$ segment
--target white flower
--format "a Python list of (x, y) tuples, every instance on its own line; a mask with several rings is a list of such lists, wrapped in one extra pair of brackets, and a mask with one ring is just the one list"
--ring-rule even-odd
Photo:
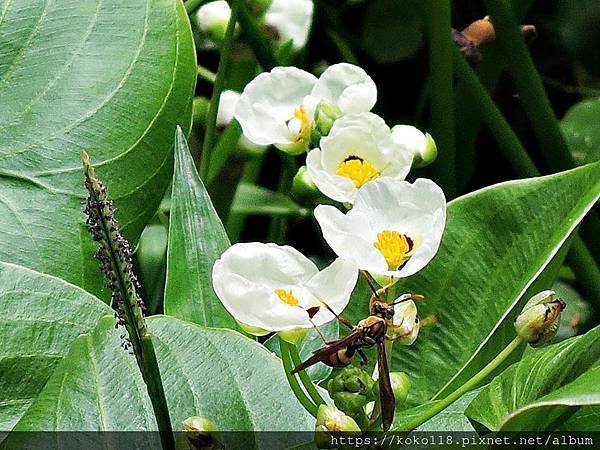
[(225, 127), (230, 123), (234, 116), (235, 111), (240, 97), (240, 93), (232, 90), (224, 90), (221, 94), (219, 99), (219, 103), (217, 115), (216, 122), (217, 127)]
[(324, 307), (323, 301), (337, 313), (341, 313), (348, 303), (352, 291), (356, 283), (358, 271), (355, 264), (350, 260), (337, 259), (329, 266), (321, 271), (309, 259), (290, 246), (279, 246), (272, 243), (265, 244), (256, 242), (235, 244), (224, 252), (220, 259), (215, 262), (212, 275), (215, 292), (225, 307), (239, 323), (255, 329), (256, 335), (270, 331), (280, 332), (313, 327), (310, 318), (315, 325), (321, 325), (334, 319), (334, 315)]
[(326, 241), (338, 256), (355, 261), (359, 268), (368, 271), (375, 276), (386, 277), (395, 279), (409, 276), (419, 271), (433, 258), (439, 247), (446, 220), (446, 202), (442, 189), (429, 179), (417, 179), (413, 184), (387, 177), (383, 177), (366, 184), (358, 191), (353, 208), (345, 214), (331, 205), (319, 205), (315, 210), (315, 216), (320, 226)]
[(314, 123), (314, 112), (319, 102), (324, 101), (334, 104), (345, 114), (369, 111), (375, 104), (377, 93), (374, 81), (359, 67), (344, 62), (329, 67), (318, 79), (312, 74), (294, 67), (277, 67), (269, 72), (261, 73), (245, 87), (238, 104), (235, 116), (248, 139), (259, 145), (275, 145), (282, 150), (290, 153), (297, 154), (307, 150)]
[[(218, 42), (223, 40), (225, 33), (231, 14), (231, 10), (226, 0), (219, 0), (210, 2), (200, 7), (196, 13), (196, 21), (201, 32), (212, 40)], [(214, 47), (213, 43), (208, 39), (206, 39), (200, 43), (202, 47)]]
[(334, 122), (328, 136), (321, 138), (319, 149), (313, 149), (308, 153), (306, 162), (308, 173), (321, 192), (336, 201), (352, 203), (360, 187), (370, 181), (380, 177), (391, 177), (401, 180), (405, 178), (411, 167), (412, 155), (400, 144), (393, 139), (389, 128), (382, 119), (373, 113), (366, 112), (344, 116)]
[(416, 339), (420, 328), (417, 313), (417, 307), (413, 300), (406, 300), (394, 306), (394, 315), (390, 324), (388, 322), (387, 335), (388, 338), (402, 345), (411, 345)]
[(415, 127), (407, 125), (395, 125), (391, 131), (393, 139), (400, 145), (402, 145), (413, 158), (413, 167), (423, 167), (429, 164), (435, 160), (437, 156), (437, 149), (434, 139), (427, 133), (423, 133)]
[(265, 14), (265, 22), (272, 28), (277, 31), (279, 42), (285, 43), (291, 40), (295, 49), (301, 49), (306, 43), (312, 22), (313, 12), (313, 0), (272, 0)]

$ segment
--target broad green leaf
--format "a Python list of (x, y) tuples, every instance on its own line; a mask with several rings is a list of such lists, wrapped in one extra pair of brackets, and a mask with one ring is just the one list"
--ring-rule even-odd
[(506, 370), (481, 391), (467, 409), (467, 415), (493, 431), (504, 430), (508, 431), (523, 430), (528, 431), (542, 430), (555, 427), (558, 421), (568, 408), (590, 405), (600, 405), (600, 326), (584, 335), (572, 338), (533, 352)]
[[(77, 337), (69, 352), (59, 365), (38, 397), (14, 428), (15, 432), (32, 431), (137, 431), (156, 430), (156, 425), (151, 404), (134, 356), (123, 349), (122, 328), (116, 330), (114, 317), (106, 316), (99, 321), (97, 326), (91, 333)], [(39, 439), (39, 435), (18, 434), (8, 437), (6, 443), (8, 448), (25, 448), (23, 440), (32, 439)], [(61, 435), (56, 435), (56, 448), (60, 448)], [(48, 439), (47, 442), (51, 449), (54, 439)], [(17, 447), (16, 442), (21, 443), (22, 447)]]
[[(223, 431), (310, 431), (314, 426), (314, 420), (300, 405), (289, 389), (280, 360), (258, 343), (234, 331), (206, 328), (166, 316), (154, 316), (147, 321), (153, 338), (174, 430), (181, 430), (183, 421), (190, 416), (198, 415), (208, 417)], [(16, 431), (47, 430), (141, 430), (156, 429), (145, 386), (137, 369), (135, 358), (122, 348), (121, 329), (114, 329), (114, 318), (104, 318), (92, 333), (79, 338), (32, 406), (17, 425)], [(273, 448), (262, 442), (270, 436), (256, 435), (254, 442), (248, 442), (249, 436), (230, 433), (223, 437), (227, 448)], [(302, 442), (302, 436), (291, 435), (287, 446), (282, 443), (281, 448)]]
[[(438, 254), (430, 264), (415, 276), (400, 281), (396, 292), (417, 292), (425, 295), (425, 300), (419, 303), (420, 318), (433, 317), (434, 323), (422, 329), (416, 343), (409, 347), (394, 346), (393, 369), (406, 371), (410, 375), (412, 383), (409, 405), (419, 404), (431, 399), (447, 385), (460, 376), (479, 370), (486, 361), (476, 357), (534, 281), (548, 265), (585, 214), (600, 196), (600, 163), (549, 176), (503, 183), (463, 196), (449, 204), (447, 225)], [(503, 334), (496, 344), (497, 349), (507, 344), (501, 340), (513, 337)]]
[[(302, 408), (289, 387), (280, 360), (261, 345), (235, 331), (206, 328), (170, 317), (156, 316), (148, 321), (153, 337), (174, 428), (180, 429), (182, 420), (193, 415), (206, 416), (215, 422), (220, 430), (290, 431), (310, 431), (314, 429), (314, 419)], [(261, 441), (270, 436), (257, 434), (255, 443), (249, 442), (249, 435), (228, 435), (226, 448), (249, 448), (261, 446)], [(281, 442), (277, 447), (284, 448), (303, 442), (302, 436), (290, 434), (290, 443)]]
[[(128, 240), (135, 241), (154, 212), (171, 178), (173, 133), (178, 122), (189, 128), (196, 67), (191, 30), (181, 1), (111, 0), (32, 0), (25, 3), (3, 0), (0, 4), (0, 174), (0, 259), (55, 275), (97, 293), (99, 270), (84, 270), (91, 246), (80, 242), (79, 224), (84, 223), (81, 202), (85, 194), (80, 158), (80, 151), (88, 150), (99, 175), (107, 184), (119, 210), (118, 217)], [(90, 240), (86, 234), (81, 234), (81, 239)]]
[(81, 289), (62, 280), (19, 266), (8, 263), (0, 262), (0, 310), (3, 314), (0, 318), (0, 365), (0, 430), (10, 430), (40, 392), (58, 363), (68, 351), (71, 344), (79, 334), (87, 332), (94, 327), (101, 316), (111, 313), (111, 309), (99, 300)]
[(311, 213), (307, 209), (300, 206), (287, 195), (269, 190), (265, 188), (249, 183), (241, 183), (238, 187), (234, 199), (231, 212), (239, 214), (250, 215), (289, 216), (306, 216)]
[(597, 125), (600, 121), (600, 97), (583, 100), (575, 105), (566, 113), (561, 122), (561, 127), (571, 150), (574, 160), (581, 165), (593, 162), (600, 160), (600, 130)]
[(167, 273), (164, 304), (165, 313), (188, 321), (208, 326), (236, 328), (236, 323), (222, 305), (214, 292), (212, 285), (212, 268), (214, 263), (230, 245), (227, 235), (201, 179), (198, 174), (182, 131), (178, 129), (175, 138), (175, 167), (171, 200), (171, 210), (167, 262)]
[[(466, 393), (452, 404), (442, 411), (416, 428), (415, 431), (420, 432), (428, 431), (469, 432), (475, 431), (471, 423), (465, 414), (465, 410), (479, 391), (475, 390)], [(440, 400), (433, 400), (412, 408), (399, 411), (397, 410), (391, 430), (398, 431), (408, 431), (405, 425), (414, 419), (419, 417)]]

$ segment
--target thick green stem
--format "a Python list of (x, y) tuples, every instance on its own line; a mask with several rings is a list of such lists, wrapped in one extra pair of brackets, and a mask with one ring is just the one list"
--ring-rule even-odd
[(218, 70), (216, 75), (211, 99), (207, 115), (206, 126), (199, 171), (200, 176), (203, 180), (208, 173), (210, 164), (212, 150), (214, 145), (216, 129), (216, 124), (219, 102), (222, 90), (224, 89), (226, 78), (231, 59), (234, 39), (234, 34), (237, 17), (237, 6), (238, 2), (234, 2), (222, 46)]
[(548, 167), (553, 171), (563, 170), (574, 167), (575, 165), (565, 139), (561, 131), (540, 77), (529, 54), (524, 38), (511, 10), (504, 0), (486, 0), (485, 3), (495, 28), (498, 43), (506, 59), (520, 99), (530, 121), (546, 160)]
[(239, 0), (227, 0), (232, 8), (237, 4), (238, 10), (238, 21), (244, 33), (246, 41), (252, 49), (259, 63), (266, 72), (279, 64), (270, 43), (262, 31), (255, 22), (245, 5)]
[(403, 425), (403, 430), (394, 430), (397, 431), (409, 431), (416, 428), (442, 411), (465, 394), (477, 387), (515, 350), (524, 342), (518, 335), (489, 363), (463, 385), (443, 399), (432, 404), (431, 407), (407, 423)]
[(197, 70), (197, 74), (198, 78), (202, 79), (212, 84), (214, 84), (216, 80), (216, 74), (210, 70), (202, 66), (198, 65)]
[[(316, 405), (327, 404), (319, 393), (306, 371), (302, 369), (298, 374), (301, 381), (306, 391)], [(289, 354), (291, 358), (292, 362), (295, 367), (299, 366), (302, 362), (297, 348), (295, 345), (287, 343), (281, 344), (287, 346)], [(282, 339), (279, 340), (283, 341)]]
[(439, 151), (437, 161), (432, 167), (436, 176), (448, 196), (452, 198), (456, 195), (456, 158), (454, 126), (454, 103), (452, 57), (452, 49), (454, 45), (451, 39), (450, 13), (450, 0), (430, 0), (427, 13), (429, 41), (429, 74), (431, 94), (430, 98), (431, 116), (431, 133), (435, 140)]
[(300, 385), (296, 376), (292, 374), (293, 366), (292, 360), (288, 349), (288, 345), (283, 339), (279, 339), (280, 343), (281, 357), (285, 373), (289, 384), (294, 394), (303, 407), (312, 415), (316, 418), (318, 408), (305, 393)]
[[(492, 99), (490, 95), (473, 71), (464, 60), (457, 48), (454, 52), (454, 64), (456, 75), (464, 87), (464, 93), (496, 140), (500, 150), (512, 166), (516, 173), (522, 177), (532, 177), (539, 176), (540, 172), (526, 150), (522, 143)], [(599, 299), (598, 290), (600, 283), (600, 272), (593, 257), (580, 237), (576, 236), (573, 240), (572, 246), (567, 257), (567, 261), (572, 267), (591, 298)], [(593, 302), (596, 313), (600, 315), (600, 302)]]

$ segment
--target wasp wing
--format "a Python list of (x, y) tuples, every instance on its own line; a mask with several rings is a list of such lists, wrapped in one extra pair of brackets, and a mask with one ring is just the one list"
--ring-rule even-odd
[(383, 341), (377, 343), (377, 358), (379, 377), (378, 381), (379, 385), (382, 420), (383, 430), (386, 431), (391, 427), (393, 421), (395, 410), (395, 398), (392, 389), (386, 355), (385, 344)]
[(338, 351), (338, 350), (347, 346), (354, 342), (360, 334), (362, 330), (356, 329), (353, 332), (343, 338), (334, 341), (329, 343), (324, 347), (315, 351), (312, 356), (295, 368), (291, 373), (294, 374), (311, 366), (319, 362), (324, 362), (329, 356)]

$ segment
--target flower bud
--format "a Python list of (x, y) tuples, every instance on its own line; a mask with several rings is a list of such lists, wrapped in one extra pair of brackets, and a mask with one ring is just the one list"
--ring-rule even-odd
[(196, 18), (199, 29), (214, 42), (219, 43), (223, 41), (225, 36), (227, 27), (231, 14), (231, 10), (227, 2), (222, 0), (221, 0), (208, 3), (200, 7), (196, 13)]
[(523, 310), (515, 320), (514, 326), (516, 331), (519, 336), (533, 347), (538, 347), (548, 342), (555, 336), (560, 324), (560, 316), (562, 311), (566, 306), (565, 302), (561, 299), (557, 297), (555, 291), (547, 290), (537, 294), (530, 299), (524, 307)]
[(321, 100), (317, 106), (314, 116), (315, 125), (311, 135), (311, 142), (314, 147), (318, 147), (321, 138), (329, 134), (334, 122), (343, 114), (340, 108), (333, 104)]
[(390, 372), (390, 379), (392, 388), (397, 405), (401, 404), (405, 402), (411, 387), (411, 383), (410, 379), (406, 373), (402, 372)]
[(358, 435), (361, 431), (355, 420), (345, 414), (334, 406), (328, 405), (320, 405), (318, 409), (315, 428), (315, 443), (320, 448), (327, 448), (332, 446), (331, 439), (331, 433), (338, 435), (342, 433), (347, 434), (354, 434)]
[(412, 166), (416, 168), (425, 167), (434, 161), (437, 156), (437, 148), (434, 139), (427, 133), (423, 133), (415, 127), (406, 125), (396, 125), (391, 129), (393, 140), (402, 145), (413, 155), (413, 161)]
[(184, 420), (183, 425), (191, 449), (196, 450), (204, 450), (220, 448), (221, 446), (218, 430), (214, 422), (204, 417), (196, 416), (192, 416)]
[(418, 335), (420, 326), (418, 317), (417, 316), (417, 307), (413, 300), (409, 300), (400, 303), (394, 307), (394, 315), (391, 323), (388, 324), (387, 333), (387, 337), (394, 342), (407, 346), (413, 344)]
[(204, 127), (206, 123), (206, 118), (210, 102), (208, 98), (202, 96), (193, 98), (193, 121), (194, 125), (200, 127)]
[(337, 407), (346, 414), (350, 416), (360, 425), (366, 425), (368, 420), (364, 409), (367, 403), (375, 399), (374, 390), (376, 383), (368, 373), (356, 366), (348, 366), (340, 370), (340, 371), (335, 377), (330, 380), (327, 387), (330, 396)]
[(306, 166), (301, 166), (298, 171), (293, 180), (292, 185), (292, 194), (295, 198), (299, 200), (310, 199), (314, 199), (322, 195), (308, 173)]

